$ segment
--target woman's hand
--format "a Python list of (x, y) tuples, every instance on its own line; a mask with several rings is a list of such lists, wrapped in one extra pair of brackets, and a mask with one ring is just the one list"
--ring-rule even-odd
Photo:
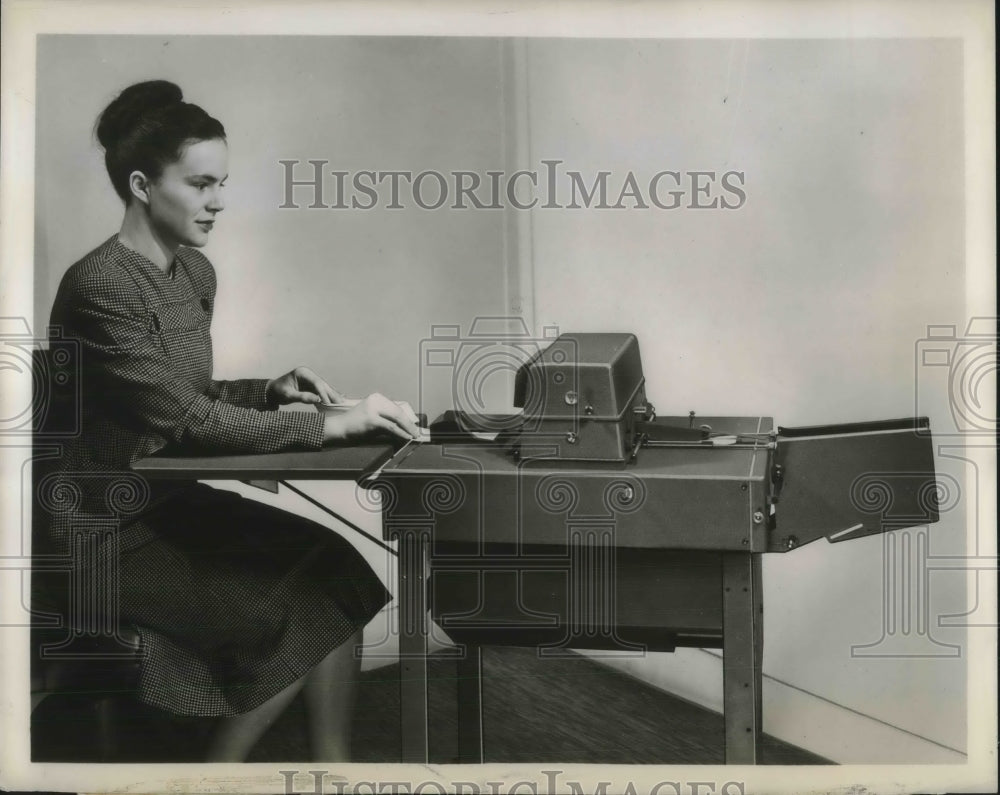
[(288, 373), (277, 378), (268, 381), (266, 391), (268, 401), (282, 405), (297, 402), (314, 404), (323, 402), (328, 403), (341, 403), (345, 397), (308, 367), (298, 367)]
[(350, 440), (377, 430), (389, 431), (407, 441), (419, 438), (420, 432), (414, 420), (412, 409), (408, 411), (402, 406), (380, 394), (376, 393), (354, 403), (353, 407), (344, 412), (324, 414), (324, 442)]

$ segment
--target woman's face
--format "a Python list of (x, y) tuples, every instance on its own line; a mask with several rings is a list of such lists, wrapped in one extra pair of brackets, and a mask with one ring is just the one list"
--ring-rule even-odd
[(224, 207), (222, 192), (228, 173), (228, 146), (222, 138), (194, 142), (184, 147), (180, 159), (166, 166), (159, 178), (149, 185), (149, 210), (151, 223), (161, 239), (170, 244), (200, 247), (206, 244), (216, 216)]

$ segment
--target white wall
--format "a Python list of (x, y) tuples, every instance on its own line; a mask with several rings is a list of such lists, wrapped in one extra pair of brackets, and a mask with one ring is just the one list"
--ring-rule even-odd
[[(599, 170), (610, 171), (609, 185), (621, 185), (630, 169), (647, 182), (659, 170), (743, 171), (747, 201), (741, 209), (537, 209), (532, 213), (535, 316), (568, 331), (629, 330), (639, 335), (648, 395), (661, 414), (765, 415), (786, 426), (911, 416), (915, 411), (915, 346), (932, 322), (965, 326), (961, 44), (950, 40), (730, 41), (531, 40), (527, 52), (531, 160), (560, 159), (592, 180)], [(851, 647), (882, 638), (882, 538), (876, 537), (835, 545), (823, 542), (764, 560), (766, 675), (955, 750), (965, 749), (965, 657), (853, 657)], [(624, 665), (634, 675), (695, 695), (704, 653), (686, 652), (674, 658), (655, 655)], [(928, 615), (934, 640), (964, 646), (962, 629), (936, 627), (938, 616), (965, 609), (962, 573), (933, 573)], [(962, 554), (965, 528), (963, 502), (931, 529), (931, 554)], [(816, 750), (843, 754), (837, 761), (924, 761), (921, 751), (850, 749), (820, 742)], [(780, 703), (765, 710), (765, 727), (809, 745), (805, 713), (782, 714)], [(939, 432), (952, 424), (941, 384), (920, 408)], [(967, 473), (953, 462), (938, 460), (938, 469), (965, 484)], [(920, 654), (954, 653), (931, 642), (907, 646)]]

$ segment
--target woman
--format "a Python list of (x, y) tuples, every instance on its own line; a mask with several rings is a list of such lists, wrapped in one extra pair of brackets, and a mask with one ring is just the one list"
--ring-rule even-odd
[(198, 484), (151, 484), (148, 504), (127, 517), (84, 558), (79, 552), (79, 528), (108, 515), (108, 479), (170, 443), (212, 452), (264, 453), (294, 448), (313, 449), (383, 430), (408, 440), (420, 435), (410, 416), (394, 402), (375, 393), (343, 413), (278, 412), (279, 404), (341, 402), (343, 397), (313, 371), (301, 366), (273, 380), (213, 381), (210, 325), (217, 283), (211, 263), (196, 249), (205, 245), (224, 206), (222, 195), (227, 174), (227, 144), (223, 126), (196, 105), (185, 103), (176, 84), (153, 80), (126, 88), (102, 113), (96, 126), (111, 182), (126, 207), (119, 232), (67, 270), (55, 300), (51, 322), (67, 337), (80, 340), (82, 363), (82, 434), (68, 445), (60, 467), (79, 498), (70, 511), (55, 516), (49, 535), (73, 556), (80, 574), (96, 578), (117, 557), (117, 614), (140, 629), (146, 651), (139, 684), (139, 699), (179, 714), (222, 717), (208, 751), (208, 761), (242, 761), (263, 732), (300, 690), (305, 695), (313, 756), (324, 761), (348, 759), (352, 696), (360, 665), (355, 653), (362, 628), (391, 598), (360, 554), (328, 529), (270, 507)]

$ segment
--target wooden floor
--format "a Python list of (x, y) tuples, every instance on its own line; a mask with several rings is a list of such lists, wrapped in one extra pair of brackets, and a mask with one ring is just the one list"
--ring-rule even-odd
[[(488, 648), (483, 655), (485, 740), (487, 761), (628, 764), (721, 764), (724, 760), (724, 729), (721, 715), (683, 701), (577, 655), (540, 661), (530, 649)], [(199, 761), (211, 720), (176, 718), (122, 699), (117, 720), (119, 747), (111, 761), (132, 762)], [(396, 762), (400, 756), (398, 665), (368, 671), (362, 676), (353, 734), (353, 757), (357, 762)], [(34, 761), (99, 761), (92, 743), (95, 732), (88, 701), (52, 695), (37, 708), (32, 720), (32, 745)], [(434, 762), (454, 762), (457, 742), (453, 663), (433, 659), (430, 666), (431, 755)], [(297, 700), (261, 741), (249, 759), (254, 762), (307, 761), (309, 757), (302, 704)], [(762, 751), (762, 764), (830, 764), (826, 760), (765, 735)]]

